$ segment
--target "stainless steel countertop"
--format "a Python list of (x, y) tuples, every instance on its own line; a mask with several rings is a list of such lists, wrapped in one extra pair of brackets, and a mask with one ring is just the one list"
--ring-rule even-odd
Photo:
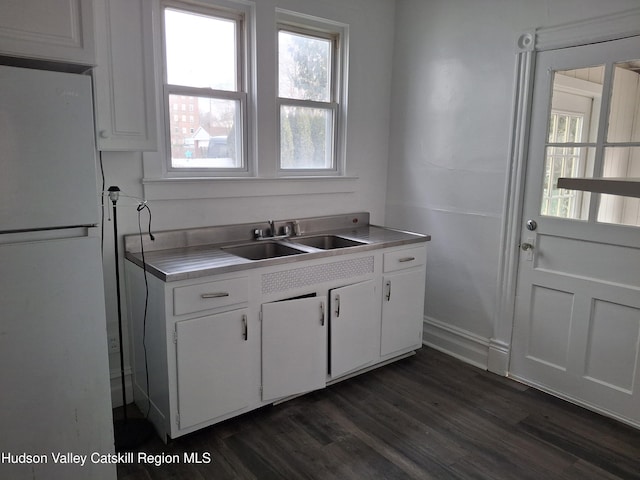
[[(248, 240), (230, 242), (146, 251), (144, 257), (147, 271), (164, 281), (169, 282), (249, 269), (282, 264), (294, 263), (319, 258), (325, 258), (367, 251), (430, 241), (431, 236), (371, 225), (366, 225), (355, 228), (319, 231), (302, 235), (338, 235), (342, 237), (359, 241), (365, 244), (351, 247), (323, 250), (295, 244), (295, 236), (279, 241), (305, 251), (305, 253), (261, 260), (250, 260), (225, 252), (220, 248), (238, 244), (246, 244)], [(125, 258), (139, 266), (143, 266), (143, 254), (139, 251), (126, 251)]]

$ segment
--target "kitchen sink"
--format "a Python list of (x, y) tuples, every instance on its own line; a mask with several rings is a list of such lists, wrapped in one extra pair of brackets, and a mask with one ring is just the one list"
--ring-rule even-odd
[(222, 250), (228, 253), (248, 259), (253, 260), (261, 260), (271, 258), (294, 255), (306, 252), (277, 242), (262, 241), (258, 241), (254, 243), (226, 247), (222, 247)]
[(366, 243), (357, 241), (334, 235), (317, 235), (315, 236), (311, 236), (298, 238), (296, 237), (290, 239), (290, 241), (315, 248), (326, 250), (363, 245)]

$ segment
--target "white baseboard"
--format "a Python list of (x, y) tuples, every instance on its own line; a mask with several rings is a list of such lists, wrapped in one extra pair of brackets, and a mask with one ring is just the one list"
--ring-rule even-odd
[(510, 345), (497, 339), (492, 338), (489, 342), (488, 363), (488, 370), (493, 373), (503, 376), (507, 376), (508, 372), (509, 363)]
[(489, 352), (490, 340), (468, 331), (425, 316), (423, 327), (423, 344), (461, 360), (482, 369), (487, 370), (489, 361)]
[[(112, 408), (122, 407), (122, 390), (121, 373), (119, 369), (110, 371), (110, 378), (111, 394)], [(125, 369), (125, 379), (126, 397), (127, 403), (131, 403), (133, 400), (133, 393), (132, 376), (130, 366)]]

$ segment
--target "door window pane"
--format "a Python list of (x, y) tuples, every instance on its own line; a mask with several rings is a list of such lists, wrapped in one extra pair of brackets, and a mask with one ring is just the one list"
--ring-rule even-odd
[[(602, 194), (600, 198), (600, 202), (598, 210), (598, 222), (605, 223), (636, 226), (640, 226), (640, 198), (624, 197), (623, 196)], [(640, 178), (640, 147), (605, 147), (603, 170), (603, 177), (614, 178)]]
[(586, 169), (587, 157), (595, 155), (595, 149), (587, 147), (547, 147), (546, 152), (541, 209), (541, 215), (572, 219), (587, 220), (590, 194), (574, 190), (568, 190), (557, 187), (558, 177), (582, 177), (588, 173)]
[(597, 138), (598, 121), (600, 109), (603, 85), (604, 66), (593, 67), (555, 72), (554, 77), (549, 127), (548, 143), (594, 143)]
[(598, 123), (604, 80), (604, 65), (554, 72), (551, 105), (548, 122), (547, 145), (545, 151), (542, 194), (540, 211), (542, 215), (569, 219), (588, 220), (591, 194), (578, 191), (557, 188), (557, 184), (559, 177), (592, 177), (594, 172)]
[(640, 59), (614, 65), (613, 83), (607, 137), (607, 142), (640, 142), (640, 125), (639, 118), (640, 96)]

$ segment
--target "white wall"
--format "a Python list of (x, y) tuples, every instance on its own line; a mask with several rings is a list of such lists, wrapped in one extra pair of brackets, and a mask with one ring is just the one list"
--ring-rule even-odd
[(467, 345), (462, 347), (437, 339), (443, 347), (481, 364), (486, 361), (486, 345), (493, 335), (501, 226), (513, 97), (516, 39), (530, 28), (551, 26), (639, 7), (638, 0), (457, 0), (396, 0), (396, 13), (393, 87), (386, 217), (386, 225), (432, 234), (429, 250), (426, 298), (427, 335), (443, 333)]
[[(267, 190), (275, 190), (275, 195), (253, 196), (256, 188), (264, 188), (265, 182), (226, 182), (206, 185), (214, 191), (233, 184), (233, 195), (247, 195), (240, 198), (199, 198), (184, 200), (155, 200), (148, 202), (152, 212), (152, 228), (157, 231), (171, 229), (186, 228), (312, 216), (355, 211), (369, 211), (373, 223), (384, 223), (390, 110), (389, 103), (392, 71), (393, 29), (396, 3), (392, 0), (257, 0), (256, 31), (273, 31), (276, 7), (349, 24), (349, 83), (346, 173), (358, 179), (341, 181), (348, 193), (326, 193), (322, 183), (314, 182), (314, 187), (321, 193), (309, 194), (281, 180), (266, 181)], [(111, 153), (103, 153), (105, 186), (118, 185), (124, 194), (140, 197), (144, 195), (142, 180), (144, 176), (142, 155), (138, 153)], [(117, 318), (113, 253), (112, 224), (105, 220), (105, 277), (108, 327), (109, 335), (117, 335)], [(275, 97), (272, 104), (258, 112), (259, 161), (274, 162), (276, 138), (274, 129), (276, 110)], [(275, 79), (263, 74), (260, 69), (261, 63), (275, 61), (275, 36), (272, 44), (263, 40), (258, 45), (258, 88), (260, 95), (275, 91)], [(136, 201), (122, 197), (118, 204), (118, 228), (121, 235), (138, 232)], [(114, 404), (120, 403), (118, 355), (113, 353), (110, 358)], [(189, 185), (182, 185), (187, 196), (193, 191)], [(143, 230), (147, 224), (147, 214), (143, 212)], [(126, 304), (122, 311), (126, 318)]]

